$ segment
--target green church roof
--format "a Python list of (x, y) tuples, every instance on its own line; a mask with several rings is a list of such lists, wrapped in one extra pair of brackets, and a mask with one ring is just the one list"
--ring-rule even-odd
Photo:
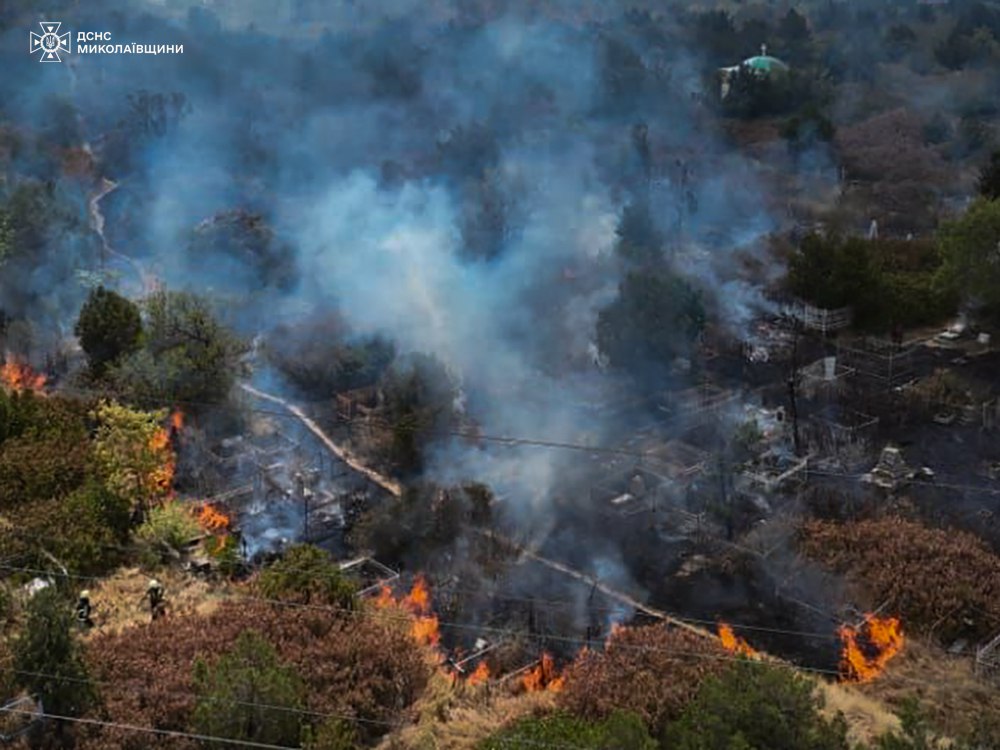
[(788, 65), (779, 59), (771, 56), (763, 55), (758, 55), (747, 59), (743, 61), (742, 65), (752, 69), (765, 72), (784, 71), (788, 71)]

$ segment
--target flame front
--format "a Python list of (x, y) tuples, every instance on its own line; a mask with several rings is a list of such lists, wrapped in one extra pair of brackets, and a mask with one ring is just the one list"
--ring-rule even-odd
[(439, 622), (437, 616), (433, 614), (430, 604), (430, 592), (426, 580), (422, 574), (417, 574), (413, 586), (409, 594), (402, 600), (401, 605), (412, 613), (414, 617), (411, 633), (417, 642), (425, 645), (438, 646), (440, 641)]
[(199, 524), (205, 531), (212, 532), (225, 532), (229, 527), (230, 521), (229, 517), (210, 504), (205, 502), (198, 513), (197, 518)]
[(399, 601), (395, 599), (389, 586), (383, 585), (375, 602), (378, 607), (386, 607), (395, 604), (406, 610), (412, 616), (411, 635), (419, 644), (437, 647), (440, 643), (439, 620), (433, 613), (430, 603), (430, 591), (425, 578), (422, 574), (417, 574), (411, 591)]
[(17, 393), (28, 391), (41, 394), (46, 381), (46, 376), (35, 372), (26, 364), (12, 360), (4, 363), (0, 368), (0, 382), (8, 389)]
[(724, 649), (728, 652), (749, 657), (756, 657), (757, 653), (746, 641), (735, 634), (731, 626), (720, 622), (718, 625), (718, 635)]
[(522, 684), (527, 692), (534, 692), (542, 690), (547, 690), (553, 692), (560, 692), (564, 686), (564, 677), (560, 676), (556, 670), (553, 658), (547, 652), (543, 652), (538, 664), (522, 677)]
[(160, 428), (154, 433), (149, 442), (149, 448), (156, 457), (158, 464), (152, 471), (150, 478), (155, 488), (163, 494), (172, 494), (175, 471), (175, 458), (171, 447), (169, 434), (166, 429)]
[(490, 673), (488, 665), (485, 661), (480, 661), (474, 671), (470, 674), (466, 680), (466, 684), (472, 686), (478, 685), (486, 682), (490, 677)]
[(902, 650), (905, 641), (898, 618), (880, 618), (872, 614), (866, 614), (863, 623), (857, 627), (845, 625), (838, 630), (843, 646), (841, 661), (841, 671), (842, 679), (853, 682), (870, 682), (881, 674), (890, 660)]

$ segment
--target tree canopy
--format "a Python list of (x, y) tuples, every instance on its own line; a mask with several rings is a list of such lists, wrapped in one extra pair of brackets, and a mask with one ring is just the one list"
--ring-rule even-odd
[(351, 610), (355, 605), (355, 587), (343, 577), (338, 566), (332, 562), (328, 553), (314, 545), (300, 544), (289, 548), (281, 558), (260, 573), (258, 586), (262, 594), (271, 599), (285, 599), (307, 603), (321, 603)]
[(962, 217), (944, 224), (939, 231), (938, 240), (946, 271), (967, 301), (980, 306), (993, 315), (1000, 313), (1000, 201), (980, 199), (974, 203)]
[(194, 669), (194, 687), (197, 699), (191, 722), (201, 734), (240, 741), (289, 746), (297, 746), (301, 735), (304, 684), (294, 668), (282, 664), (272, 646), (257, 632), (250, 630), (240, 634), (231, 648), (216, 660), (197, 659)]
[(187, 403), (193, 411), (225, 401), (239, 371), (239, 360), (248, 345), (220, 323), (205, 299), (187, 292), (158, 291), (147, 298), (143, 303), (144, 323), (143, 348), (121, 361), (112, 374), (112, 380), (129, 400), (143, 404)]
[(637, 715), (616, 711), (609, 718), (599, 721), (589, 721), (562, 714), (521, 719), (478, 745), (478, 750), (501, 750), (512, 747), (554, 747), (571, 746), (580, 750), (655, 750), (658, 746)]
[(597, 324), (597, 340), (599, 348), (612, 364), (619, 367), (670, 366), (676, 357), (685, 356), (706, 323), (706, 314), (699, 293), (680, 277), (667, 269), (629, 272), (620, 285), (617, 299), (599, 313)]
[(664, 746), (676, 750), (715, 750), (719, 748), (738, 750), (847, 750), (846, 722), (841, 717), (829, 722), (819, 714), (821, 704), (815, 695), (815, 683), (787, 669), (744, 660), (736, 663), (725, 673), (706, 681), (678, 720), (667, 727), (664, 733)]
[(81, 310), (74, 331), (88, 359), (91, 370), (96, 375), (101, 375), (108, 365), (116, 361), (121, 357), (136, 351), (139, 347), (142, 330), (141, 316), (138, 306), (115, 292), (99, 286), (91, 291)]
[(13, 645), (14, 665), (21, 685), (41, 698), (45, 711), (58, 716), (77, 717), (88, 708), (94, 696), (80, 649), (71, 629), (75, 626), (72, 608), (52, 585), (34, 594), (28, 605), (26, 623)]

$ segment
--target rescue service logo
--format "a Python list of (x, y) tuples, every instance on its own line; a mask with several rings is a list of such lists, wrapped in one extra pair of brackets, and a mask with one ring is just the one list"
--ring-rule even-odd
[(41, 51), (40, 62), (61, 62), (60, 52), (70, 53), (72, 41), (70, 31), (63, 34), (58, 33), (62, 22), (53, 22), (43, 21), (38, 23), (44, 32), (40, 35), (32, 31), (29, 36), (30, 44), (29, 50), (32, 55)]

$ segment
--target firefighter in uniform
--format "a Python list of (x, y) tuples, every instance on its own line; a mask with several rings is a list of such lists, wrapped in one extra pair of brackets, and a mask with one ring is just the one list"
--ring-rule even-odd
[(92, 606), (90, 600), (90, 593), (88, 589), (80, 592), (75, 610), (76, 619), (81, 628), (88, 629), (94, 626), (94, 622), (91, 618), (92, 610)]
[(150, 608), (151, 618), (154, 621), (165, 614), (165, 590), (162, 584), (156, 579), (150, 579), (147, 586), (143, 599), (148, 599)]

